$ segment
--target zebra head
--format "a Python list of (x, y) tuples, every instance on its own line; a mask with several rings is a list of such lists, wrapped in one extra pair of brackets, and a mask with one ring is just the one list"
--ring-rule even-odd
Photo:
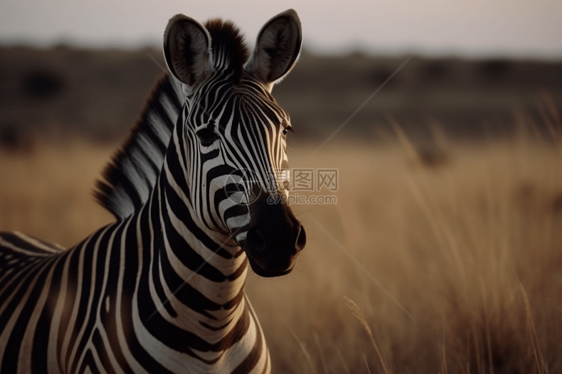
[(269, 277), (287, 274), (292, 270), (297, 253), (304, 248), (306, 241), (305, 230), (286, 203), (288, 165), (286, 153), (286, 136), (291, 127), (288, 114), (280, 107), (271, 94), (274, 83), (288, 74), (297, 59), (301, 45), (301, 31), (300, 20), (294, 10), (289, 10), (274, 17), (265, 24), (258, 35), (255, 50), (251, 57), (238, 30), (232, 23), (219, 20), (209, 20), (204, 26), (184, 15), (177, 15), (170, 20), (164, 35), (164, 52), (167, 65), (172, 75), (182, 82), (187, 99), (183, 110), (178, 146), (185, 166), (186, 194), (198, 218), (208, 229), (234, 238), (246, 253), (252, 268), (258, 275)]

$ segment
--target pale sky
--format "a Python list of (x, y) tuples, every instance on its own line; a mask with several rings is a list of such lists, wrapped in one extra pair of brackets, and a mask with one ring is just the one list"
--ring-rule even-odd
[(272, 16), (289, 8), (297, 10), (302, 22), (305, 48), (315, 52), (334, 54), (360, 49), (372, 54), (407, 53), (415, 52), (432, 55), (503, 56), (550, 58), (562, 58), (562, 0), (537, 0), (533, 1), (511, 0), (391, 0), (301, 1), (267, 0), (211, 1), (165, 0), (159, 1), (131, 0), (1, 0), (0, 5), (0, 44), (13, 44), (21, 42), (45, 45), (57, 44), (63, 41), (86, 47), (134, 47), (147, 44), (158, 45), (169, 17), (181, 12), (202, 22), (210, 18), (220, 17), (234, 21), (243, 31), (249, 41), (253, 42), (260, 27)]

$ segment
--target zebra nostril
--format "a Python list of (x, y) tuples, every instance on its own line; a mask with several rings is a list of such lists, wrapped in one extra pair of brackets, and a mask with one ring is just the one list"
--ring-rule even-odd
[(301, 225), (299, 228), (299, 233), (298, 231), (297, 238), (295, 244), (295, 248), (297, 252), (300, 252), (305, 247), (306, 243), (306, 233), (304, 227)]
[(262, 235), (257, 228), (252, 228), (248, 233), (247, 238), (247, 242), (249, 246), (250, 249), (258, 253), (263, 252), (266, 248), (266, 243), (265, 239)]

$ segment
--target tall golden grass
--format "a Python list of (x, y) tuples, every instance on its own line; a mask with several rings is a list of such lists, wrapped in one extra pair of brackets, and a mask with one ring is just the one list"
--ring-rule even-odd
[[(289, 150), (292, 167), (328, 167), (340, 170), (336, 205), (294, 205), (294, 210), (307, 229), (308, 243), (294, 272), (283, 278), (264, 279), (252, 274), (248, 280), (248, 292), (266, 334), (275, 373), (562, 373), (562, 160), (562, 144), (525, 131), (510, 140), (491, 140), (470, 144), (449, 141), (437, 133), (433, 152), (421, 151), (396, 127), (397, 141), (363, 145), (331, 142), (313, 157), (313, 145)], [(81, 140), (68, 144), (44, 144), (27, 154), (0, 153), (0, 229), (21, 231), (70, 246), (112, 218), (92, 201), (93, 182), (111, 153), (111, 147), (92, 146)]]
[(112, 221), (113, 216), (95, 203), (92, 193), (95, 181), (100, 176), (104, 166), (108, 161), (115, 147), (90, 143), (82, 139), (76, 139), (63, 141), (51, 139), (47, 141), (35, 141), (32, 146), (16, 149), (0, 150), (0, 231), (20, 231), (30, 235), (55, 242), (66, 247), (76, 244), (96, 229)]

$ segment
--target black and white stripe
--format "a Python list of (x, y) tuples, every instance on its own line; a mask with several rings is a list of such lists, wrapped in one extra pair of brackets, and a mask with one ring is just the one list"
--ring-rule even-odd
[[(166, 59), (173, 76), (163, 77), (157, 84), (131, 136), (106, 169), (104, 182), (98, 183), (97, 199), (118, 218), (68, 250), (16, 232), (0, 234), (0, 373), (269, 373), (271, 365), (265, 340), (255, 314), (243, 291), (249, 263), (260, 276), (278, 276), (291, 271), (298, 252), (305, 246), (304, 230), (286, 205), (266, 205), (263, 196), (284, 192), (275, 172), (287, 167), (285, 132), (290, 128), (288, 116), (271, 97), (272, 83), (288, 73), (301, 47), (300, 22), (292, 9), (271, 19), (260, 32), (256, 51), (250, 59), (237, 29), (232, 24), (213, 19), (204, 26), (185, 16), (174, 16), (165, 32)], [(250, 202), (251, 193), (263, 198)], [(245, 178), (249, 170), (253, 178)]]

